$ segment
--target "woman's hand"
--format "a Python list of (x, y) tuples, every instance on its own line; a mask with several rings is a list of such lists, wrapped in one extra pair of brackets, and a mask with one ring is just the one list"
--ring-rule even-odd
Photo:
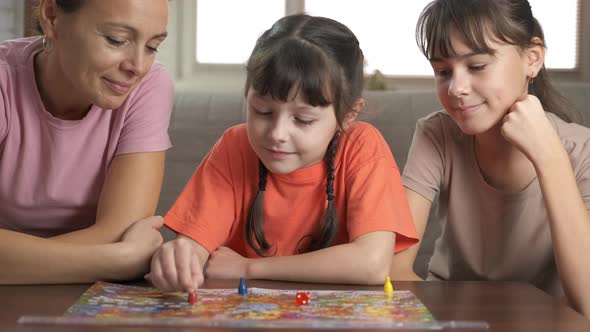
[[(159, 216), (152, 216), (135, 222), (126, 230), (121, 239), (121, 244), (125, 247), (128, 254), (124, 261), (124, 268), (134, 272), (141, 271), (144, 273), (149, 270), (149, 267), (152, 256), (163, 243), (163, 239), (159, 230), (163, 224), (163, 219)], [(129, 278), (139, 277), (137, 275), (130, 275)]]
[(237, 279), (241, 277), (248, 278), (248, 267), (249, 259), (244, 257), (227, 247), (221, 247), (212, 253), (209, 259), (205, 273), (208, 278)]

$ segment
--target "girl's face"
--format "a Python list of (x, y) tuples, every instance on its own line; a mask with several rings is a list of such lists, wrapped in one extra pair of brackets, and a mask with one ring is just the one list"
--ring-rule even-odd
[(438, 97), (447, 112), (464, 133), (474, 135), (486, 132), (498, 124), (507, 113), (509, 109), (519, 98), (527, 93), (528, 83), (527, 75), (531, 74), (528, 56), (516, 46), (488, 40), (489, 46), (497, 52), (493, 55), (475, 53), (461, 33), (454, 29), (451, 34), (451, 42), (456, 55), (449, 58), (432, 58), (431, 64), (434, 71)]
[(92, 103), (106, 109), (118, 108), (149, 71), (155, 58), (157, 48), (165, 38), (168, 12), (168, 0), (90, 0), (79, 10), (70, 14), (59, 13), (56, 17), (54, 28), (48, 34), (54, 42), (54, 49), (50, 56), (56, 56), (58, 69), (64, 81), (64, 87), (74, 89), (67, 98), (77, 100), (81, 103)]
[(314, 107), (306, 103), (301, 95), (289, 96), (288, 102), (275, 101), (269, 96), (261, 96), (250, 87), (247, 97), (247, 125), (249, 142), (255, 152), (270, 172), (284, 174), (316, 164), (323, 160), (328, 145), (338, 127), (334, 109), (332, 105), (324, 107), (318, 106)]

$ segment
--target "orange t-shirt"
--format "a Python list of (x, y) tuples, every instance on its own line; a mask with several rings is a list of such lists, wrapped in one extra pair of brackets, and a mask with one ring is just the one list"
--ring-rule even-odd
[[(246, 257), (259, 257), (247, 243), (244, 232), (245, 222), (258, 191), (258, 158), (248, 142), (246, 125), (242, 124), (228, 129), (204, 159), (165, 218), (166, 225), (175, 231), (190, 237), (211, 252), (221, 246), (226, 246)], [(417, 242), (417, 235), (397, 166), (387, 144), (377, 129), (367, 123), (355, 122), (347, 130), (346, 135), (341, 135), (335, 163), (334, 193), (339, 225), (332, 245), (347, 243), (364, 234), (376, 231), (390, 231), (396, 233), (395, 252), (400, 251)], [(266, 239), (272, 247), (270, 252), (277, 256), (293, 255), (303, 251), (323, 218), (327, 205), (326, 192), (327, 170), (323, 162), (286, 174), (268, 173), (264, 202), (264, 230)]]

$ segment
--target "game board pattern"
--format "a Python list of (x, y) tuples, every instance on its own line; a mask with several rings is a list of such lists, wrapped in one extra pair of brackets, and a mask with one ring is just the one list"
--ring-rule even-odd
[(249, 288), (248, 295), (244, 296), (238, 294), (236, 289), (198, 289), (198, 301), (194, 304), (188, 303), (186, 293), (163, 293), (156, 289), (98, 282), (86, 291), (77, 302), (68, 309), (64, 316), (58, 318), (54, 323), (75, 324), (123, 325), (158, 325), (240, 327), (254, 328), (260, 327), (317, 328), (402, 328), (440, 329), (441, 327), (428, 310), (410, 291), (396, 291), (392, 294), (376, 291), (309, 291), (311, 304), (298, 306), (295, 300), (296, 290), (278, 290), (255, 288)]

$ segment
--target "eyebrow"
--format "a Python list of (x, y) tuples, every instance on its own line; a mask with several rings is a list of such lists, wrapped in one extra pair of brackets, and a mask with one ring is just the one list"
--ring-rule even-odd
[[(484, 55), (488, 53), (475, 52), (471, 52), (469, 53), (468, 53), (451, 57), (452, 58), (458, 59), (460, 60), (471, 57), (479, 55)], [(444, 58), (434, 57), (430, 59), (430, 62), (442, 62), (446, 59)]]
[[(135, 34), (139, 33), (138, 32), (137, 29), (127, 24), (123, 23), (118, 23), (110, 22), (102, 25), (102, 26), (107, 27), (120, 28), (131, 31)], [(160, 39), (165, 38), (168, 36), (168, 32), (166, 31), (159, 34), (153, 36), (149, 39)]]
[(302, 113), (314, 114), (317, 113), (312, 110), (314, 110), (314, 106), (307, 104), (298, 104), (293, 107), (294, 111), (295, 110)]

